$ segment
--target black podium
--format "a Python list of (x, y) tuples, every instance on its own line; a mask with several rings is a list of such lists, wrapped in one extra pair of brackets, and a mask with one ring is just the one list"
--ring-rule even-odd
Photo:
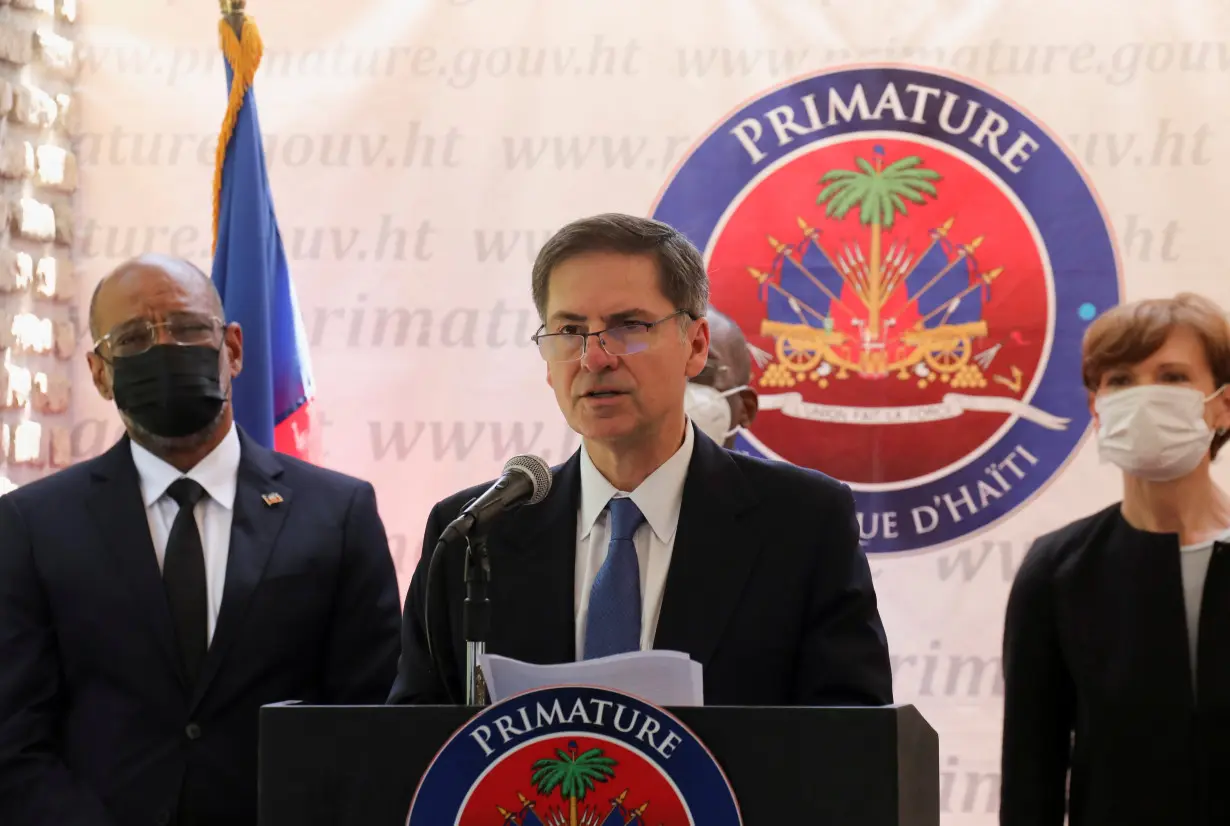
[[(818, 826), (939, 826), (939, 767), (937, 734), (912, 705), (875, 708), (750, 708), (716, 707), (669, 708), (712, 752), (736, 793), (745, 826), (776, 826), (785, 822)], [(260, 713), (259, 826), (404, 826), (419, 780), (445, 741), (471, 718), (473, 710), (461, 707), (323, 707), (290, 703), (263, 707)]]

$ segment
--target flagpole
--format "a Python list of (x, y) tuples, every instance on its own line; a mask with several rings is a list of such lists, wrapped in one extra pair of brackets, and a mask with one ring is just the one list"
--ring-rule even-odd
[(245, 16), (246, 0), (219, 0), (223, 20), (219, 24), (220, 45), (232, 72), (233, 77), (228, 96), (227, 108), (220, 131), (215, 160), (213, 226), (213, 246), (216, 250), (223, 171), (228, 145), (247, 91), (251, 86), (263, 53), (263, 44), (254, 22)]
[(219, 0), (220, 15), (216, 22), (220, 49), (225, 59), (226, 105), (217, 140), (213, 187), (213, 280), (219, 291), (227, 320), (242, 324), (246, 334), (246, 371), (236, 379), (232, 402), (236, 420), (261, 446), (311, 461), (317, 449), (312, 446), (314, 385), (310, 364), (310, 353), (273, 205), (253, 87), (263, 54), (262, 38), (254, 19), (246, 15), (247, 0)]

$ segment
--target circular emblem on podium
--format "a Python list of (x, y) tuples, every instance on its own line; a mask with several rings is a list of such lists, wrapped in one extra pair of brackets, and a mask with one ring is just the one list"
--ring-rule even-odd
[(1091, 423), (1079, 367), (1081, 337), (1092, 319), (1121, 300), (1120, 264), (1109, 225), (1092, 187), (1072, 157), (1043, 124), (995, 92), (946, 74), (898, 64), (849, 68), (803, 77), (762, 93), (720, 122), (689, 151), (653, 205), (652, 216), (683, 231), (705, 255), (713, 304), (740, 325), (750, 347), (760, 411), (751, 427), (736, 436), (736, 450), (813, 468), (847, 483), (854, 492), (864, 548), (869, 552), (921, 551), (957, 542), (1015, 513), (1057, 475), (1079, 447)]
[(484, 709), (445, 744), (422, 777), (408, 815), (407, 826), (719, 826), (741, 826), (742, 821), (734, 793), (711, 753), (677, 718), (662, 709), (623, 693), (591, 687), (561, 687), (527, 692)]

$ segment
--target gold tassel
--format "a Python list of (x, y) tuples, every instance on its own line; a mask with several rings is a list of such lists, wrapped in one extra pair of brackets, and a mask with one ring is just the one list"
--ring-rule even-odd
[(230, 140), (247, 92), (252, 84), (263, 54), (263, 46), (257, 27), (251, 19), (245, 18), (242, 25), (241, 36), (237, 37), (230, 23), (225, 18), (219, 22), (220, 45), (226, 60), (230, 65), (233, 73), (228, 102), (220, 133), (216, 151), (213, 208), (213, 248), (216, 252), (220, 211), (223, 168)]

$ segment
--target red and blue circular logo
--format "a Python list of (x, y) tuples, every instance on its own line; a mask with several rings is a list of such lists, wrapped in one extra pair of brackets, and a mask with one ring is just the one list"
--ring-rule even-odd
[(484, 709), (445, 744), (419, 783), (406, 826), (739, 826), (742, 822), (736, 800), (724, 774), (704, 745), (673, 715), (627, 694), (592, 687), (561, 687), (528, 692)]
[(711, 303), (738, 323), (749, 343), (760, 412), (751, 427), (737, 435), (737, 450), (814, 468), (849, 484), (855, 493), (864, 548), (871, 553), (915, 551), (945, 545), (989, 526), (1020, 508), (1059, 472), (1085, 436), (1090, 420), (1079, 364), (1081, 339), (1090, 320), (1122, 299), (1120, 267), (1110, 228), (1090, 185), (1065, 149), (1035, 120), (995, 94), (953, 77), (912, 68), (887, 66), (820, 73), (777, 88), (744, 105), (693, 147), (659, 197), (651, 214), (681, 230), (703, 251), (711, 279)]

